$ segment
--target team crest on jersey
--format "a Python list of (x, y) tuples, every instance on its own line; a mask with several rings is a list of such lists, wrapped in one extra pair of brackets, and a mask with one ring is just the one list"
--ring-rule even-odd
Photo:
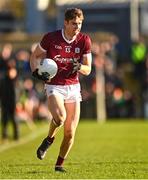
[(75, 53), (80, 53), (80, 48), (75, 48)]

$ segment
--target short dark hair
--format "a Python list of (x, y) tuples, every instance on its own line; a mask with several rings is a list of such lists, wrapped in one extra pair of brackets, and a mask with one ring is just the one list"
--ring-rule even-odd
[(65, 15), (65, 20), (68, 21), (76, 18), (77, 17), (81, 18), (83, 21), (84, 19), (83, 11), (81, 9), (77, 8), (68, 8), (67, 10), (66, 8)]

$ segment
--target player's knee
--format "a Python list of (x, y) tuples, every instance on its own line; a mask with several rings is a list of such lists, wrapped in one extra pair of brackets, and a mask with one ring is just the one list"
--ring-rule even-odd
[(66, 119), (62, 116), (58, 116), (60, 117), (57, 117), (53, 119), (53, 123), (58, 126), (62, 126), (64, 124), (65, 120)]
[(62, 126), (64, 123), (64, 122), (57, 120), (53, 119), (52, 121), (58, 128), (58, 126)]

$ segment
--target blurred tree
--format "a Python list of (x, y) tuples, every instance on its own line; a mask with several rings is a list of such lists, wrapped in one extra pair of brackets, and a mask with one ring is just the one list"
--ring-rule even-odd
[(3, 12), (5, 11), (10, 12), (17, 18), (21, 18), (24, 17), (25, 13), (24, 2), (24, 0), (12, 0), (14, 1), (10, 0), (1, 0), (0, 5), (0, 11)]
[[(25, 0), (0, 0), (0, 9), (1, 13), (3, 11), (7, 11), (12, 12), (15, 17), (17, 18), (21, 18), (25, 16)], [(49, 0), (49, 3), (47, 11), (47, 15), (50, 17), (56, 16), (56, 4), (55, 0)]]

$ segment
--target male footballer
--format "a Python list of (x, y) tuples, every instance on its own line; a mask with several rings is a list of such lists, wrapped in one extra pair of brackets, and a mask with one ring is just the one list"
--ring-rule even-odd
[[(80, 32), (84, 18), (82, 10), (77, 8), (70, 8), (65, 11), (64, 25), (63, 29), (48, 33), (44, 35), (41, 41), (37, 46), (30, 58), (30, 64), (33, 76), (45, 82), (45, 88), (48, 100), (48, 106), (53, 118), (51, 122), (49, 127), (49, 131), (47, 137), (43, 140), (41, 144), (37, 150), (37, 157), (41, 160), (44, 158), (47, 151), (54, 141), (57, 132), (63, 125), (64, 129), (64, 135), (59, 152), (57, 160), (55, 164), (55, 171), (62, 172), (66, 172), (63, 166), (65, 160), (73, 144), (76, 130), (79, 121), (80, 113), (80, 106), (81, 98), (79, 78), (79, 73), (85, 75), (89, 75), (91, 71), (92, 56), (91, 53), (91, 42), (89, 36)], [(38, 74), (37, 61), (39, 59), (43, 59), (48, 58), (53, 59), (57, 63), (58, 67), (58, 71), (55, 77), (50, 79), (46, 74), (40, 75)]]

